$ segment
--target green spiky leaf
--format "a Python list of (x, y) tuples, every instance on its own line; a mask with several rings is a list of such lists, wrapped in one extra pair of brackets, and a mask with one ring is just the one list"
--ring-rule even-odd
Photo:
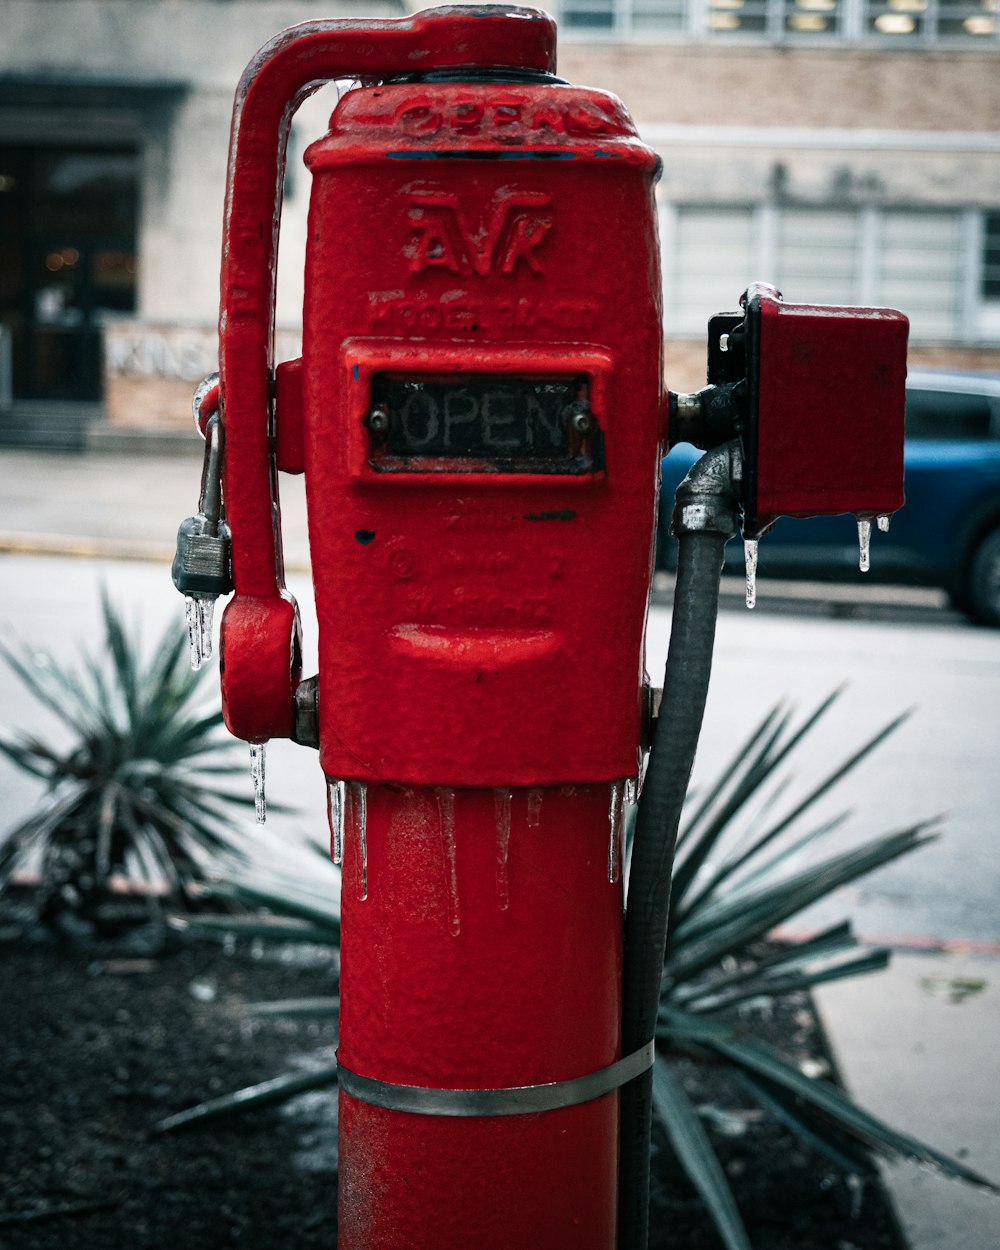
[(340, 1001), (337, 997), (278, 1000), (272, 1002), (248, 1004), (247, 1011), (251, 1014), (259, 1017), (282, 1016), (308, 1016), (312, 1017), (335, 1016), (339, 1013)]
[(154, 874), (170, 888), (173, 907), (186, 907), (190, 887), (206, 878), (217, 855), (232, 851), (231, 819), (245, 796), (219, 792), (216, 778), (231, 767), (225, 757), (235, 744), (224, 732), (220, 712), (196, 707), (204, 674), (192, 672), (186, 662), (186, 641), (179, 620), (169, 624), (148, 658), (138, 636), (102, 592), (103, 643), (70, 665), (37, 648), (0, 646), (0, 655), (29, 692), (59, 718), (68, 747), (57, 747), (34, 736), (11, 733), (0, 734), (0, 751), (19, 768), (46, 783), (47, 793), (39, 809), (9, 833), (0, 850), (0, 891), (31, 855), (41, 874), (33, 895), (40, 919), (56, 928), (69, 911), (100, 929), (113, 874), (150, 882)]
[(267, 1081), (256, 1084), (199, 1104), (159, 1121), (154, 1127), (157, 1132), (171, 1132), (211, 1120), (216, 1120), (254, 1108), (258, 1108), (280, 1102), (301, 1093), (328, 1087), (337, 1082), (337, 1065), (333, 1063), (305, 1073), (286, 1073)]
[(825, 1080), (805, 1075), (783, 1056), (758, 1041), (709, 1042), (711, 1047), (740, 1067), (779, 1086), (831, 1121), (836, 1128), (887, 1159), (905, 1158), (932, 1168), (953, 1179), (959, 1179), (980, 1188), (1000, 1194), (1000, 1188), (987, 1178), (911, 1136), (897, 1131), (855, 1104), (843, 1091)]
[(682, 1167), (702, 1198), (727, 1250), (752, 1250), (731, 1189), (709, 1139), (695, 1111), (682, 1088), (661, 1056), (657, 1055), (653, 1070), (653, 1103), (658, 1118)]

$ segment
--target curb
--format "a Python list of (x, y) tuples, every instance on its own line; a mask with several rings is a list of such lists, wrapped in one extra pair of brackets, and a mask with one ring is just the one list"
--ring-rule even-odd
[(29, 535), (0, 532), (0, 552), (7, 554), (24, 555), (43, 555), (87, 559), (104, 559), (171, 563), (174, 554), (173, 550), (162, 544), (142, 543), (103, 539), (93, 539), (49, 534)]
[[(1000, 956), (1000, 942), (982, 939), (960, 938), (940, 938), (932, 935), (910, 934), (866, 934), (857, 934), (859, 942), (868, 946), (887, 947), (894, 951), (931, 955), (957, 955)], [(770, 934), (775, 940), (798, 943), (816, 935), (816, 931), (781, 927)]]
[[(174, 547), (159, 543), (133, 542), (100, 538), (83, 538), (52, 534), (17, 534), (0, 531), (0, 554), (61, 557), (66, 558), (171, 564), (175, 554)], [(285, 572), (306, 575), (312, 571), (309, 562), (285, 557), (284, 566)]]

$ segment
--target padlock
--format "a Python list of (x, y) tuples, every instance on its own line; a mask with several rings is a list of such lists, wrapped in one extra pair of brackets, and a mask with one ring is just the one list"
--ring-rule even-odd
[(220, 416), (216, 413), (208, 418), (205, 428), (205, 451), (198, 513), (184, 520), (178, 529), (176, 551), (172, 567), (172, 578), (175, 586), (185, 597), (192, 668), (198, 669), (212, 654), (212, 628), (214, 605), (218, 597), (229, 594), (233, 588), (231, 565), (231, 538), (224, 519), (222, 496), (223, 429)]

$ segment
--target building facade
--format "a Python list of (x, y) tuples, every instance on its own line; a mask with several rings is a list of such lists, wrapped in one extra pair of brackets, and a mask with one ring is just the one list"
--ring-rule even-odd
[[(704, 328), (711, 313), (732, 308), (750, 280), (772, 281), (793, 301), (881, 303), (906, 310), (912, 321), (912, 361), (1000, 370), (1000, 0), (559, 0), (561, 75), (620, 94), (665, 165), (659, 192), (668, 382), (679, 389), (698, 386), (704, 373)], [(281, 27), (316, 16), (398, 16), (406, 10), (399, 0), (346, 0), (318, 8), (289, 0), (0, 0), (4, 41), (0, 48), (0, 438), (31, 442), (82, 437), (82, 431), (185, 429), (192, 385), (215, 366), (219, 256), (229, 117), (235, 83), (256, 48)], [(321, 134), (337, 94), (332, 86), (305, 103), (293, 126), (279, 266), (279, 358), (296, 352), (309, 179), (300, 159), (309, 140)]]

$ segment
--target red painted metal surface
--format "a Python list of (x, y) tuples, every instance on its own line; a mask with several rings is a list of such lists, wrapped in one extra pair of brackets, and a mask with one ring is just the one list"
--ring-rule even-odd
[[(444, 8), (407, 19), (314, 21), (283, 31), (261, 49), (243, 75), (235, 99), (225, 213), (220, 322), (220, 371), (227, 440), (225, 494), (236, 595), (273, 601), (271, 630), (279, 630), (285, 614), (279, 600), (284, 586), (276, 479), (269, 435), (273, 354), (274, 278), (283, 168), (291, 118), (299, 103), (322, 83), (338, 78), (373, 80), (435, 67), (517, 66), (540, 71), (554, 68), (555, 25), (541, 11), (485, 6), (477, 8)], [(230, 683), (253, 682), (255, 634), (239, 634), (239, 613), (228, 612), (225, 621)], [(270, 675), (264, 685), (277, 701), (254, 714), (254, 726), (267, 737), (287, 733), (288, 715), (284, 694), (291, 682), (288, 670)], [(230, 725), (240, 736), (251, 737), (236, 719)], [(239, 699), (230, 699), (234, 715)], [(265, 610), (258, 604), (254, 620)]]
[(290, 737), (292, 733), (294, 692), (301, 676), (301, 643), (299, 613), (293, 597), (285, 591), (276, 596), (235, 595), (225, 608), (220, 635), (220, 666), (223, 712), (226, 725), (234, 735), (256, 744), (275, 736)]
[(275, 370), (275, 398), (276, 412), (281, 415), (275, 422), (275, 458), (277, 468), (281, 471), (296, 475), (304, 472), (304, 438), (302, 404), (302, 359), (299, 358), (279, 363)]
[[(608, 786), (513, 791), (508, 828), (491, 791), (434, 791), (370, 785), (367, 791), (367, 895), (365, 899), (356, 800), (347, 818), (342, 904), (341, 1059), (353, 1071), (401, 1083), (454, 1088), (490, 1088), (567, 1079), (597, 1070), (619, 1056), (622, 885), (608, 881)], [(343, 1250), (439, 1250), (507, 1250), (511, 1247), (564, 1247), (568, 1250), (610, 1250), (615, 1244), (618, 1094), (545, 1114), (460, 1119), (402, 1114), (367, 1105), (341, 1094), (339, 1243)]]
[[(306, 153), (313, 175), (303, 339), (306, 483), (320, 638), (321, 761), (327, 776), (453, 786), (525, 786), (617, 779), (636, 772), (643, 634), (655, 511), (662, 394), (660, 300), (653, 192), (656, 164), (616, 98), (567, 85), (390, 84), (348, 93), (335, 111), (330, 133)], [(502, 455), (511, 429), (487, 421), (487, 397), (476, 401), (480, 455), (462, 454), (463, 431), (448, 426), (447, 398), (466, 384), (471, 396), (484, 377), (515, 388), (536, 379), (582, 379), (593, 423), (588, 464), (510, 464)], [(453, 387), (434, 416), (421, 409), (418, 419), (438, 423), (434, 454), (380, 458), (365, 418), (376, 404), (380, 376)]]
[(196, 423), (200, 434), (204, 438), (206, 437), (208, 424), (212, 416), (219, 411), (221, 401), (220, 388), (217, 383), (208, 387), (199, 401), (196, 393), (195, 401), (197, 405)]
[(480, 10), (443, 9), (404, 20), (316, 21), (289, 28), (263, 47), (245, 71), (236, 95), (227, 192), (220, 320), (222, 384), (233, 463), (239, 463), (238, 473), (227, 476), (227, 509), (234, 538), (234, 575), (238, 593), (274, 594), (281, 575), (267, 555), (272, 539), (267, 422), (274, 311), (274, 274), (281, 180), (291, 116), (299, 102), (324, 82), (339, 78), (382, 78), (427, 67), (511, 65), (549, 70), (554, 64), (554, 25), (543, 14), (526, 9), (514, 20), (496, 6)]
[(851, 512), (865, 518), (893, 512), (903, 505), (903, 437), (908, 319), (893, 309), (802, 305), (783, 302), (773, 287), (752, 287), (748, 304), (757, 351), (757, 411), (751, 451), (749, 511), (762, 529), (779, 515), (806, 516)]
[[(656, 166), (618, 101), (598, 93), (553, 84), (384, 84), (345, 95), (325, 137), (306, 154), (314, 176), (304, 316), (302, 421), (320, 651), (320, 759), (326, 776), (367, 786), (367, 898), (359, 898), (359, 837), (349, 817), (343, 900), (342, 1059), (350, 1069), (382, 1080), (455, 1089), (542, 1083), (589, 1074), (619, 1057), (622, 888), (608, 876), (610, 783), (637, 772), (643, 634), (655, 509), (661, 402), (660, 306), (652, 189)], [(451, 1119), (386, 1111), (341, 1095), (341, 1242), (346, 1248), (554, 1246), (606, 1250), (615, 1245), (618, 1095), (542, 1115)], [(488, 410), (492, 385), (529, 388), (548, 379), (581, 380), (592, 421), (584, 464), (508, 462), (509, 412)], [(433, 387), (441, 405), (395, 458), (367, 424), (384, 378)], [(508, 862), (502, 860), (498, 794), (513, 793)], [(440, 808), (454, 792), (453, 830)], [(476, 424), (475, 454), (459, 425)]]
[[(659, 271), (652, 190), (657, 164), (614, 97), (551, 83), (514, 81), (385, 83), (348, 92), (308, 159), (314, 174), (306, 273), (303, 358), (278, 370), (276, 411), (270, 419), (274, 244), (285, 137), (294, 101), (316, 81), (338, 76), (372, 80), (450, 67), (553, 70), (553, 26), (542, 14), (486, 8), (440, 11), (397, 22), (321, 23), (279, 35), (246, 72), (235, 107), (223, 274), (222, 389), (227, 445), (225, 496), (237, 592), (223, 619), (223, 696), (230, 729), (252, 740), (289, 732), (297, 658), (295, 610), (283, 589), (274, 466), (305, 471), (319, 628), (321, 766), (356, 798), (348, 818), (344, 872), (341, 1059), (359, 1075), (407, 1084), (488, 1089), (584, 1077), (620, 1057), (621, 873), (609, 870), (611, 811), (638, 763), (644, 624), (654, 526), (662, 405)], [(613, 1250), (617, 1201), (617, 1093), (544, 1114), (443, 1118), (386, 1111), (341, 1094), (340, 1245), (357, 1250), (498, 1250), (531, 1245)], [(368, 424), (374, 407), (405, 408), (410, 384), (445, 405), (436, 444), (427, 423), (402, 450)], [(509, 449), (520, 439), (531, 444), (523, 464)]]

